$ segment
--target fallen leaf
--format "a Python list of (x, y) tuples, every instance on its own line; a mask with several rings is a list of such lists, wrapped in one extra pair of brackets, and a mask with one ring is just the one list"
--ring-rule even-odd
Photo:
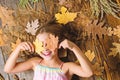
[(15, 49), (18, 45), (19, 43), (20, 45), (21, 41), (19, 38), (16, 40), (16, 43), (11, 43), (12, 47), (12, 51), (15, 50)]
[(110, 51), (109, 56), (113, 56), (114, 57), (118, 54), (120, 54), (120, 43), (113, 42), (115, 43), (112, 44), (116, 47), (114, 48), (110, 48), (111, 52)]
[(49, 36), (46, 40), (47, 45), (46, 48), (49, 49), (55, 50), (58, 46), (58, 37), (53, 36), (55, 35), (49, 34)]
[(2, 25), (3, 27), (7, 25), (10, 26), (16, 26), (16, 24), (13, 16), (14, 10), (8, 10), (7, 8), (0, 6), (0, 16), (2, 23)]
[(104, 67), (106, 72), (107, 80), (112, 80), (111, 74), (108, 67), (107, 63), (104, 61)]
[(100, 22), (98, 25), (98, 20), (96, 20), (92, 22), (88, 24), (86, 24), (88, 25), (84, 27), (84, 29), (90, 39), (91, 35), (92, 37), (92, 39), (96, 39), (96, 35), (97, 36), (100, 38), (104, 37), (103, 36), (103, 35), (107, 35), (108, 33), (107, 29), (104, 27), (103, 28), (104, 22)]
[(37, 39), (33, 42), (33, 43), (35, 47), (35, 52), (39, 54), (42, 53), (40, 52), (44, 50), (43, 43)]
[(90, 61), (92, 62), (95, 57), (95, 53), (89, 50), (88, 49), (86, 53), (85, 51), (85, 54)]
[(58, 23), (65, 24), (69, 22), (74, 21), (74, 20), (77, 16), (77, 13), (74, 13), (68, 12), (67, 8), (63, 7), (62, 6), (60, 12), (62, 13), (59, 13), (55, 14), (55, 17)]
[(102, 71), (103, 72), (104, 71), (104, 67), (100, 65), (100, 64), (96, 62), (92, 67), (93, 71), (94, 74), (97, 75), (103, 75)]
[(117, 36), (119, 39), (120, 37), (120, 25), (118, 26), (116, 27), (118, 28), (113, 28), (113, 34)]
[(8, 37), (4, 34), (3, 33), (1, 28), (0, 30), (0, 46), (4, 46), (8, 43), (6, 43), (8, 39)]
[(26, 27), (28, 28), (24, 29), (28, 32), (26, 33), (32, 33), (30, 34), (35, 35), (36, 31), (38, 30), (39, 24), (39, 23), (37, 18), (36, 20), (31, 22), (31, 25), (30, 22), (28, 22)]
[(108, 30), (108, 36), (112, 36), (113, 35), (113, 31), (112, 27), (108, 27), (107, 32)]

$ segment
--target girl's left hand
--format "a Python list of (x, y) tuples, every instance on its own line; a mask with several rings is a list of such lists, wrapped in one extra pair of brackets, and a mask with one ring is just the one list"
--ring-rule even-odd
[(72, 50), (75, 45), (74, 43), (66, 39), (60, 43), (59, 48), (63, 47), (64, 49), (68, 48), (68, 49)]

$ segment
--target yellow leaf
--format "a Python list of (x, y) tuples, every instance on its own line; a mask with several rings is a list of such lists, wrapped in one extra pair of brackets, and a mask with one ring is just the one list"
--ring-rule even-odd
[(37, 39), (36, 38), (35, 42), (32, 43), (35, 45), (35, 49), (36, 53), (40, 54), (42, 50), (43, 51), (44, 50), (43, 43)]
[(118, 28), (114, 28), (113, 34), (117, 36), (119, 39), (120, 37), (120, 25), (118, 26), (116, 27)]
[(93, 72), (95, 75), (103, 75), (102, 72), (104, 71), (104, 67), (100, 65), (100, 64), (96, 62), (93, 66), (92, 64)]
[(111, 27), (108, 27), (107, 32), (108, 30), (108, 36), (112, 36), (113, 35), (113, 31)]
[(119, 52), (120, 55), (120, 43), (113, 42), (115, 43), (112, 44), (116, 47), (114, 48), (110, 48), (111, 52), (110, 51), (109, 56), (113, 55), (111, 56), (115, 57)]
[(19, 43), (20, 45), (21, 41), (19, 38), (16, 40), (16, 43), (12, 43), (12, 52), (18, 45)]
[(74, 21), (75, 17), (76, 19), (77, 13), (72, 13), (68, 12), (67, 8), (63, 7), (62, 6), (60, 12), (62, 13), (59, 13), (55, 14), (56, 20), (59, 22), (57, 23), (65, 24), (69, 22)]
[(94, 52), (92, 52), (89, 50), (88, 49), (86, 53), (85, 51), (85, 54), (90, 61), (92, 62), (95, 57), (95, 56)]

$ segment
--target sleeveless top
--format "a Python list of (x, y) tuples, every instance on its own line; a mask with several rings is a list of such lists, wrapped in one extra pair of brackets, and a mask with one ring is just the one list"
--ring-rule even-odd
[[(64, 63), (62, 63), (59, 68), (54, 68), (40, 65), (40, 64), (36, 65), (34, 69), (34, 76), (33, 80), (68, 80), (64, 73), (62, 72), (61, 68), (63, 64)], [(42, 59), (40, 62), (41, 63)]]

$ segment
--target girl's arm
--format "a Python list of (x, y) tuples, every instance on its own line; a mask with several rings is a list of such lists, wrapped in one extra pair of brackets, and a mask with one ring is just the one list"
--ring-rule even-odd
[(23, 42), (19, 44), (16, 48), (11, 54), (6, 62), (6, 63), (4, 67), (4, 71), (8, 73), (13, 73), (20, 72), (26, 70), (31, 69), (33, 66), (31, 62), (32, 62), (32, 59), (31, 59), (27, 61), (18, 63), (16, 62), (19, 54), (21, 50), (22, 51), (29, 50), (30, 51), (34, 51), (34, 49), (31, 43)]
[(91, 69), (91, 64), (87, 58), (82, 52), (79, 47), (72, 42), (68, 40), (63, 40), (65, 41), (61, 42), (60, 47), (62, 46), (64, 49), (67, 48), (74, 52), (74, 53), (76, 56), (80, 64), (80, 65), (73, 63), (71, 62), (65, 64), (68, 65), (69, 70), (70, 74), (75, 74), (82, 77), (89, 77), (93, 75), (92, 68)]

